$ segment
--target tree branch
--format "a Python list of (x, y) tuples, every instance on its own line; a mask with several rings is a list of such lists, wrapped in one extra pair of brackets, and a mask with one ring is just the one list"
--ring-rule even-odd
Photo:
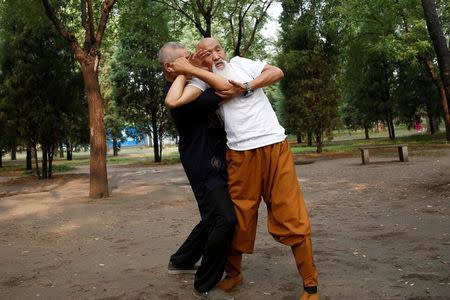
[(215, 0), (210, 1), (212, 2), (211, 5), (212, 9), (211, 13), (212, 17), (214, 15), (216, 15), (217, 11), (221, 6), (221, 0), (217, 0), (216, 3), (215, 7), (213, 1)]
[[(176, 1), (162, 0), (150, 0), (157, 3), (163, 4), (174, 10), (179, 12), (187, 18), (188, 20), (192, 22), (202, 35), (203, 36), (205, 36), (206, 31), (202, 28), (200, 20), (198, 16), (194, 17), (190, 15), (181, 7), (180, 7)], [(184, 2), (182, 3), (187, 5), (186, 1), (181, 1)], [(193, 8), (193, 11), (195, 11), (195, 8)], [(192, 1), (191, 4), (192, 6)]]
[(71, 48), (75, 55), (75, 56), (79, 62), (80, 61), (84, 58), (84, 53), (82, 49), (79, 44), (79, 43), (74, 34), (68, 32), (57, 17), (54, 8), (50, 5), (49, 0), (42, 0), (47, 15), (54, 25), (56, 29), (63, 38), (70, 43)]
[(101, 16), (99, 21), (98, 30), (95, 39), (95, 48), (99, 49), (100, 48), (104, 33), (109, 16), (110, 12), (115, 4), (116, 0), (104, 0), (103, 2), (103, 6)]
[(248, 12), (255, 2), (255, 0), (252, 0), (251, 2), (245, 10), (242, 16), (243, 20), (244, 19)]
[(87, 0), (87, 6), (88, 16), (87, 23), (89, 30), (88, 29), (89, 35), (88, 35), (91, 45), (95, 43), (96, 41), (95, 35), (94, 20), (92, 2), (92, 0)]
[[(202, 3), (197, 0), (198, 1), (191, 1), (191, 6), (194, 20), (193, 21), (195, 26), (205, 38), (207, 29), (203, 28), (202, 25), (199, 14), (200, 13), (204, 18), (206, 21), (206, 14), (203, 14), (202, 11), (204, 12), (204, 8)], [(197, 6), (197, 10), (196, 8)]]
[(81, 19), (81, 23), (84, 29), (85, 29), (85, 33), (89, 32), (88, 31), (87, 21), (86, 6), (86, 0), (80, 0)]
[[(262, 12), (259, 17), (255, 20), (255, 24), (253, 28), (251, 36), (248, 43), (244, 49), (243, 54), (248, 51), (248, 50), (253, 43), (256, 35), (257, 30), (259, 25), (266, 15), (267, 13), (267, 11), (271, 5), (273, 1), (274, 0), (270, 0), (263, 3)], [(266, 5), (267, 3), (267, 6), (263, 6)]]

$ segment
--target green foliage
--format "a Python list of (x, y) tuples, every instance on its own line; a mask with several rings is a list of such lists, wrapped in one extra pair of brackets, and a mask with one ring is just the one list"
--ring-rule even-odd
[(168, 8), (168, 20), (171, 36), (183, 43), (190, 49), (193, 50), (198, 42), (203, 37), (216, 37), (221, 42), (229, 57), (235, 56), (239, 54), (250, 58), (257, 58), (264, 59), (268, 55), (263, 51), (267, 42), (261, 33), (262, 29), (268, 20), (267, 9), (275, 0), (268, 0), (259, 1), (249, 0), (220, 0), (202, 1), (190, 0), (186, 1), (174, 0), (152, 0), (153, 3), (162, 3), (164, 7)]
[(10, 138), (28, 145), (53, 145), (66, 139), (70, 135), (68, 128), (87, 128), (76, 121), (84, 119), (79, 115), (84, 113), (79, 107), (83, 99), (82, 94), (81, 77), (75, 68), (73, 59), (67, 48), (66, 44), (55, 31), (45, 15), (40, 3), (31, 4), (25, 1), (15, 0), (3, 3), (1, 21), (2, 34), (1, 63), (2, 77), (0, 105), (3, 118), (7, 124), (4, 128)]
[(75, 167), (67, 164), (55, 164), (53, 167), (53, 171), (56, 173), (60, 173), (67, 172), (71, 171), (75, 169)]
[[(169, 126), (167, 112), (163, 102), (162, 89), (164, 82), (161, 67), (157, 56), (159, 49), (169, 38), (166, 17), (155, 4), (145, 0), (134, 0), (120, 5), (120, 12), (118, 38), (111, 66), (112, 70), (113, 90), (113, 96), (116, 102), (118, 114), (132, 126), (156, 138), (157, 144), (162, 144), (162, 138), (167, 134)], [(155, 154), (155, 160), (159, 156)]]
[(423, 66), (426, 60), (433, 61), (434, 53), (429, 40), (420, 1), (410, 0), (401, 0), (393, 1), (385, 0), (375, 1), (349, 0), (342, 3), (343, 22), (345, 29), (343, 36), (343, 49), (341, 57), (344, 97), (345, 101), (341, 108), (342, 116), (345, 125), (351, 128), (370, 128), (375, 122), (382, 120), (391, 123), (395, 120), (409, 124), (422, 112), (426, 112), (430, 116), (441, 115), (437, 107), (439, 99), (436, 95), (437, 90)]
[(422, 114), (426, 114), (432, 118), (434, 117), (440, 118), (442, 110), (439, 104), (439, 95), (437, 90), (434, 86), (428, 74), (426, 74), (423, 66), (419, 65), (401, 64), (398, 69), (396, 83), (393, 94), (394, 100), (397, 104), (397, 108), (399, 119), (402, 122), (408, 125), (420, 120)]
[(279, 64), (285, 72), (285, 78), (280, 85), (284, 96), (283, 118), (287, 131), (297, 135), (314, 135), (317, 143), (317, 152), (321, 151), (324, 133), (329, 132), (336, 126), (338, 119), (338, 105), (340, 98), (340, 93), (338, 76), (337, 43), (338, 39), (337, 30), (334, 26), (337, 16), (329, 12), (333, 9), (334, 1), (307, 1), (301, 2), (288, 0), (283, 2), (282, 29), (283, 29), (281, 41), (282, 51), (279, 57)]

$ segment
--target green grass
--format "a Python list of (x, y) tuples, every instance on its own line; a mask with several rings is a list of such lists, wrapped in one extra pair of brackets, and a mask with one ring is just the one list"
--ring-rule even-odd
[[(107, 157), (107, 165), (127, 165), (140, 166), (155, 165), (154, 161), (152, 148), (139, 148), (125, 148), (124, 151), (120, 151), (119, 156), (114, 157), (109, 153)], [(69, 172), (81, 166), (85, 166), (88, 167), (90, 163), (89, 152), (81, 152), (77, 153), (73, 152), (73, 158), (70, 162), (64, 158), (55, 157), (53, 163), (53, 172), (56, 173)], [(8, 156), (3, 156), (3, 168), (0, 168), (0, 176), (15, 176), (23, 174), (26, 175), (35, 175), (35, 163), (33, 159), (33, 170), (29, 171), (25, 170), (25, 157), (23, 153), (18, 153), (17, 160), (11, 161)], [(173, 164), (179, 162), (179, 155), (176, 147), (164, 147), (163, 160), (160, 164)], [(39, 158), (42, 156), (38, 153)]]
[(57, 164), (52, 166), (52, 169), (54, 173), (60, 173), (67, 172), (71, 171), (75, 169), (75, 167), (67, 164)]
[[(358, 147), (370, 145), (403, 144), (408, 144), (411, 148), (413, 155), (439, 156), (445, 154), (439, 147), (448, 147), (449, 145), (445, 138), (445, 132), (440, 132), (432, 136), (425, 133), (416, 134), (415, 131), (409, 131), (405, 128), (396, 128), (397, 140), (391, 141), (387, 136), (387, 132), (377, 133), (370, 133), (371, 139), (365, 140), (363, 131), (357, 131), (350, 134), (346, 131), (336, 131), (333, 133), (335, 137), (332, 141), (325, 142), (323, 149), (324, 154), (353, 155), (358, 152)], [(124, 148), (119, 152), (119, 156), (113, 157), (109, 151), (107, 159), (107, 165), (149, 166), (156, 165), (153, 161), (153, 148), (143, 147), (135, 147), (131, 148)], [(81, 166), (88, 167), (90, 161), (88, 152), (73, 153), (73, 160), (68, 161), (64, 158), (55, 157), (53, 165), (53, 169), (55, 173), (69, 172)], [(33, 171), (25, 171), (25, 157), (24, 153), (18, 153), (16, 161), (11, 161), (8, 156), (3, 156), (3, 168), (0, 168), (0, 176), (15, 176), (25, 174), (34, 175), (34, 160), (33, 163)], [(180, 162), (178, 151), (176, 146), (164, 147), (163, 156), (163, 160), (160, 164), (172, 164)], [(295, 144), (295, 137), (290, 136), (289, 140), (294, 143), (291, 148), (294, 154), (312, 154), (316, 153), (316, 146), (309, 147), (304, 144)]]
[[(439, 132), (432, 136), (424, 133), (398, 137), (393, 141), (386, 137), (372, 138), (368, 140), (364, 139), (354, 139), (330, 141), (324, 143), (323, 152), (342, 153), (350, 153), (358, 150), (358, 147), (370, 145), (378, 145), (401, 144), (407, 144), (419, 148), (438, 147), (441, 145), (449, 145), (445, 138), (445, 132)], [(316, 153), (316, 146), (310, 147), (303, 145), (298, 146), (293, 146), (291, 151), (295, 154), (299, 154)]]

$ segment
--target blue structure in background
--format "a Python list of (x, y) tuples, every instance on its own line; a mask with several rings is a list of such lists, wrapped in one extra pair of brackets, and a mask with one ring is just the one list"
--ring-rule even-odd
[[(125, 147), (144, 146), (148, 146), (147, 135), (139, 131), (135, 128), (127, 128), (124, 130), (122, 130), (122, 140), (118, 141), (119, 147)], [(110, 135), (108, 135), (107, 138), (107, 142), (108, 148), (112, 148), (113, 146), (113, 142)]]

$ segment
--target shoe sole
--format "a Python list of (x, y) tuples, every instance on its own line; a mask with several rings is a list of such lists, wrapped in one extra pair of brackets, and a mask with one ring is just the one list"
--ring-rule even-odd
[(168, 274), (174, 275), (183, 274), (194, 274), (198, 271), (196, 270), (168, 270)]
[(206, 299), (202, 296), (197, 294), (198, 293), (192, 292), (192, 296), (193, 294), (194, 298), (199, 299)]
[(236, 281), (231, 287), (232, 288), (224, 289), (222, 285), (220, 284), (223, 280), (220, 283), (219, 281), (218, 287), (224, 291), (228, 293), (229, 292), (242, 285), (244, 280), (243, 276), (241, 279)]

